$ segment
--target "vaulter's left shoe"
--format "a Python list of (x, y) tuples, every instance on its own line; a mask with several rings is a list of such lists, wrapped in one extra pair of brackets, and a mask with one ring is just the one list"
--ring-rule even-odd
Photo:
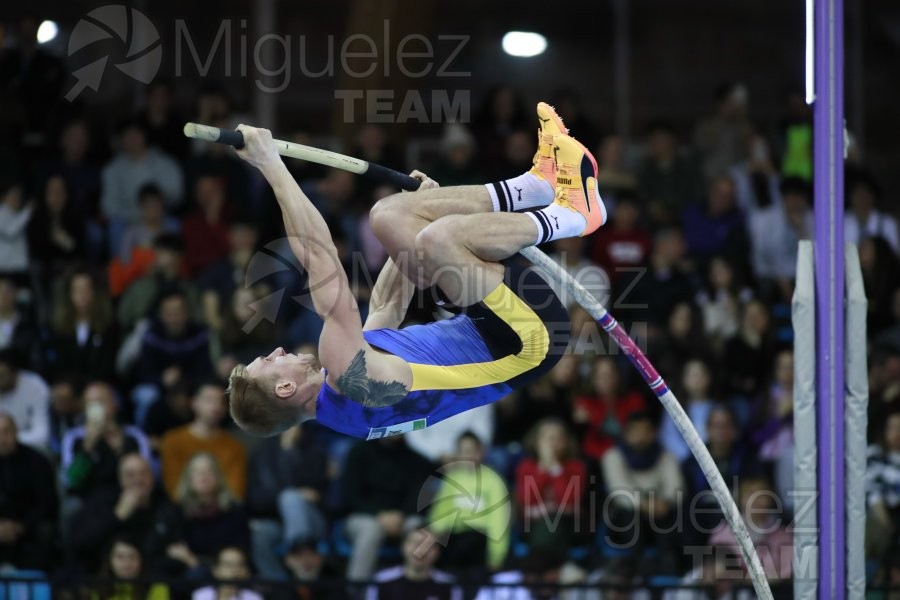
[(529, 172), (547, 181), (553, 186), (555, 182), (557, 166), (553, 142), (554, 136), (569, 133), (567, 129), (553, 107), (544, 102), (538, 102), (536, 109), (539, 122), (538, 139), (538, 148), (533, 159), (533, 166)]

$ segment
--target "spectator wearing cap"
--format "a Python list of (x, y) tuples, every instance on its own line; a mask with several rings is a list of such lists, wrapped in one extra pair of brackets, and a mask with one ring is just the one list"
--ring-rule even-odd
[(53, 557), (58, 505), (55, 477), (51, 465), (41, 452), (19, 442), (16, 421), (8, 414), (0, 411), (0, 564), (9, 564), (21, 569), (47, 569)]
[(35, 373), (22, 368), (20, 360), (10, 350), (0, 351), (0, 410), (10, 415), (17, 425), (18, 438), (21, 443), (40, 448), (47, 448), (49, 441), (49, 387), (42, 377)]
[(874, 177), (866, 173), (861, 173), (848, 178), (847, 193), (848, 208), (845, 218), (845, 242), (859, 245), (862, 239), (870, 237), (880, 237), (887, 240), (895, 254), (900, 254), (900, 243), (896, 218), (877, 209), (881, 195), (881, 189)]
[(474, 135), (463, 125), (458, 123), (450, 123), (445, 126), (440, 145), (440, 156), (429, 172), (433, 178), (444, 186), (465, 185), (481, 180), (477, 162), (474, 160), (476, 148)]

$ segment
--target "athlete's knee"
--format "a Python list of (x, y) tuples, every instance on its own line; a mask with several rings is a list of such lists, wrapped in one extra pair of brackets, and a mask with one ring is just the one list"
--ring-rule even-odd
[(459, 215), (447, 215), (425, 226), (416, 236), (415, 244), (417, 252), (423, 255), (426, 259), (445, 256), (449, 250), (459, 246), (462, 233), (464, 217)]
[(371, 227), (373, 231), (379, 238), (383, 235), (387, 235), (396, 230), (398, 216), (400, 215), (406, 200), (399, 193), (388, 196), (377, 201), (375, 205), (371, 208), (369, 214)]

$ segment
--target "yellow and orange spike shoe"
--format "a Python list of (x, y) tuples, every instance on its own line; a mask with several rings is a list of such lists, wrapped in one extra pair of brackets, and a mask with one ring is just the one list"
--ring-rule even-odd
[(567, 134), (568, 130), (564, 125), (562, 119), (558, 116), (553, 107), (544, 102), (538, 102), (536, 110), (539, 121), (538, 140), (538, 148), (533, 159), (533, 165), (529, 172), (545, 180), (554, 185), (557, 167), (553, 147), (553, 136), (561, 134)]
[(597, 190), (597, 178), (598, 168), (595, 158), (582, 144), (566, 134), (560, 134), (553, 137), (553, 146), (555, 153), (556, 170), (554, 203), (578, 212), (586, 219), (587, 224), (581, 236), (590, 235), (607, 221), (607, 210)]

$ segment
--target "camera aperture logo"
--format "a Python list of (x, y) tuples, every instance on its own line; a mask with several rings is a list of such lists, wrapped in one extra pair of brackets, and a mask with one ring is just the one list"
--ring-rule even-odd
[(492, 469), (478, 462), (463, 460), (445, 464), (437, 470), (435, 475), (430, 476), (421, 489), (417, 501), (417, 512), (430, 508), (430, 527), (435, 536), (435, 541), (446, 547), (451, 535), (462, 528), (478, 531), (491, 541), (498, 542), (502, 540), (510, 527), (512, 510), (510, 494), (504, 480)]
[(159, 33), (147, 16), (135, 9), (122, 5), (106, 5), (91, 11), (76, 24), (69, 39), (67, 52), (70, 57), (88, 47), (106, 40), (119, 40), (119, 47), (79, 68), (72, 72), (76, 82), (65, 96), (66, 100), (72, 102), (87, 88), (98, 91), (108, 64), (112, 58), (114, 67), (129, 77), (145, 84), (150, 83), (156, 75), (160, 67), (162, 56), (162, 46)]

